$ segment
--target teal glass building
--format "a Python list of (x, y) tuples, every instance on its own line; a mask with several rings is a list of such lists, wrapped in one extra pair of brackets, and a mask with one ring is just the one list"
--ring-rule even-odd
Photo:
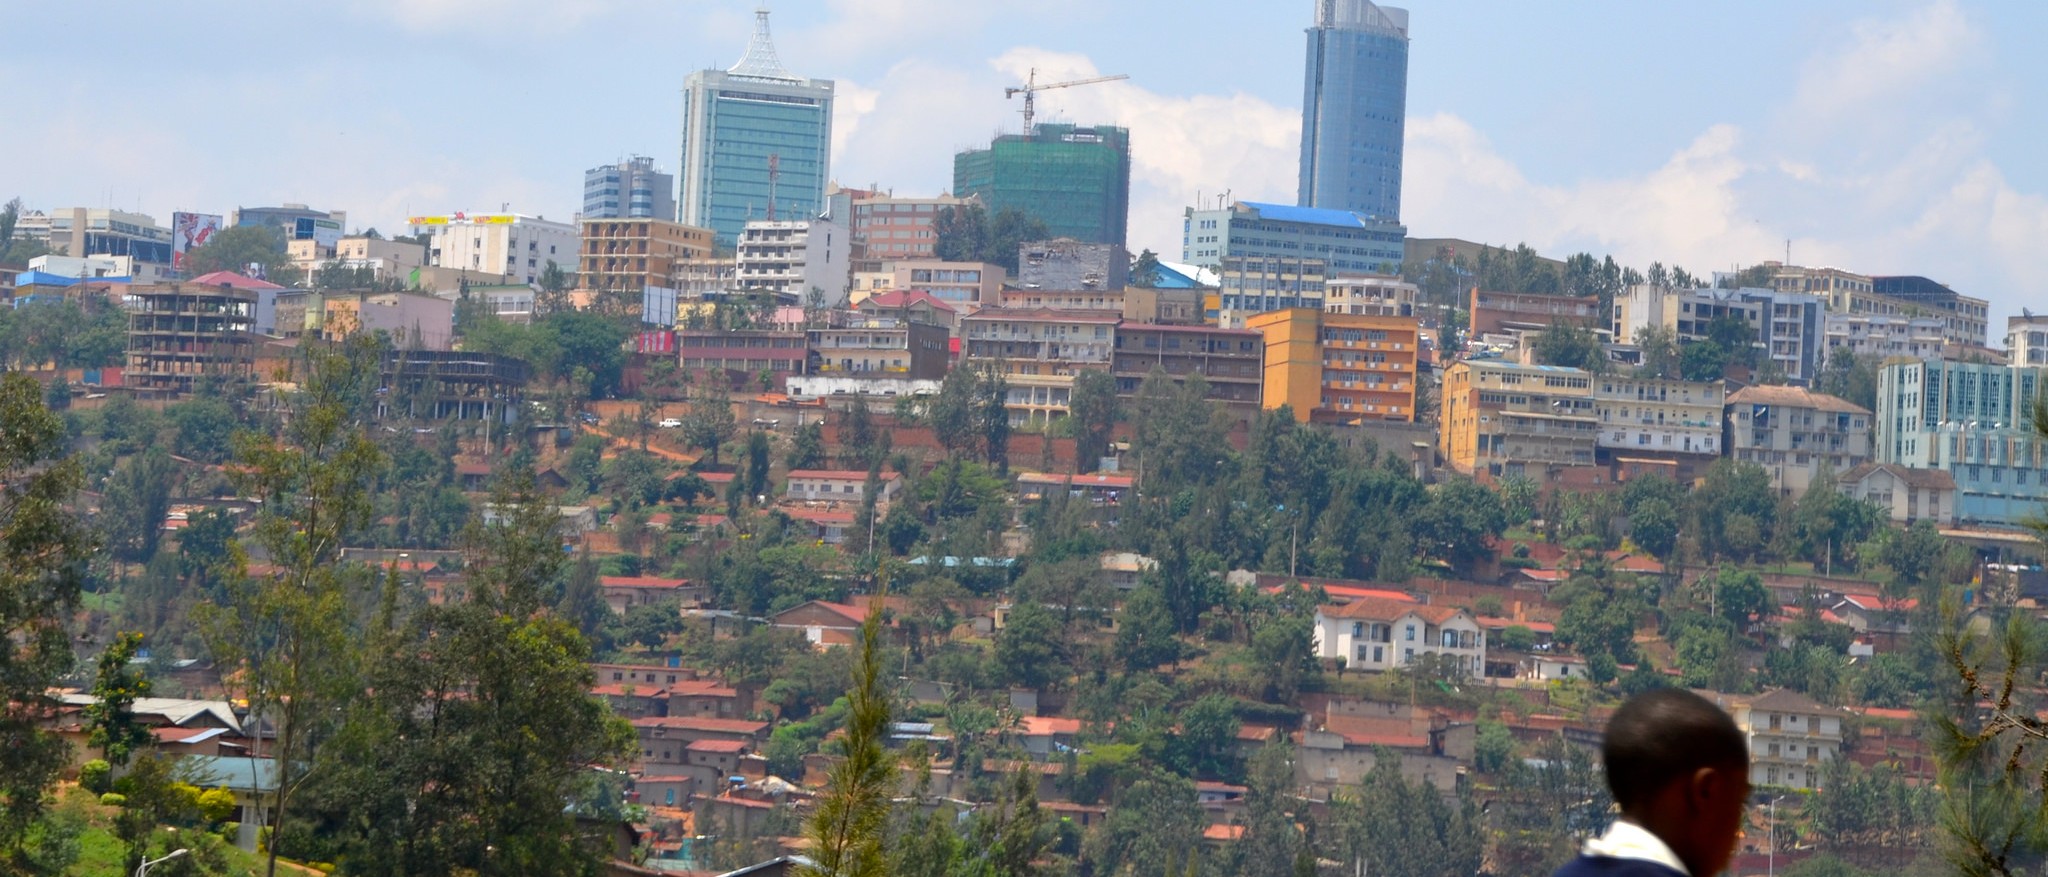
[(747, 220), (814, 218), (826, 209), (825, 191), (829, 174), (834, 82), (802, 78), (791, 73), (779, 62), (770, 37), (767, 10), (757, 11), (757, 30), (744, 58), (728, 71), (706, 70), (691, 74), (686, 83), (683, 111), (683, 142), (677, 218), (682, 223), (711, 229), (720, 248), (734, 248)]
[(1300, 206), (1346, 211), (1388, 222), (1399, 222), (1409, 44), (1407, 11), (1363, 0), (1317, 0), (1316, 25), (1308, 30), (1299, 189)]

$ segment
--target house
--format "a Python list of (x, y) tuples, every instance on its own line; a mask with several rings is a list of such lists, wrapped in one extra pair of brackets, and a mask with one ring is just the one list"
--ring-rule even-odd
[(665, 716), (661, 717), (646, 717), (630, 720), (640, 741), (641, 765), (683, 766), (689, 763), (688, 746), (701, 740), (719, 740), (745, 743), (749, 750), (766, 739), (769, 723), (738, 719), (710, 718), (694, 716)]
[(774, 614), (769, 619), (770, 625), (777, 628), (801, 630), (812, 645), (821, 648), (829, 648), (850, 643), (865, 620), (866, 612), (860, 607), (816, 599)]
[(1104, 473), (1071, 476), (1058, 474), (1026, 472), (1017, 476), (1020, 501), (1035, 501), (1064, 488), (1071, 497), (1085, 499), (1096, 505), (1114, 505), (1133, 488), (1135, 481), (1133, 476)]
[(840, 509), (796, 508), (785, 507), (776, 509), (805, 531), (813, 541), (828, 545), (843, 545), (849, 531), (853, 529), (857, 516), (856, 511)]
[(1851, 594), (1843, 594), (1826, 610), (1858, 634), (1876, 633), (1895, 634), (1909, 633), (1910, 628), (1904, 616), (1918, 607), (1918, 599), (1908, 598), (1896, 601), (1887, 601), (1875, 596)]
[(1957, 515), (1957, 483), (1947, 470), (1912, 468), (1893, 463), (1864, 463), (1837, 477), (1837, 488), (1852, 498), (1872, 502), (1884, 508), (1894, 522), (1909, 524), (1921, 520), (1930, 520), (1939, 526), (1954, 525)]
[(1132, 552), (1106, 552), (1100, 556), (1100, 566), (1109, 584), (1120, 591), (1129, 591), (1137, 588), (1145, 573), (1157, 568), (1156, 559)]
[(179, 772), (196, 784), (208, 788), (224, 788), (233, 793), (237, 806), (236, 820), (240, 827), (234, 840), (235, 845), (245, 850), (255, 850), (260, 832), (268, 820), (268, 804), (279, 790), (277, 765), (271, 758), (253, 758), (241, 755), (231, 757), (221, 756), (191, 755), (179, 760)]
[(1442, 714), (1405, 704), (1348, 700), (1331, 702), (1320, 717), (1311, 716), (1309, 727), (1296, 733), (1296, 782), (1320, 791), (1358, 784), (1374, 769), (1383, 751), (1398, 759), (1403, 777), (1410, 782), (1431, 781), (1441, 792), (1455, 789), (1460, 766), (1456, 754), (1446, 749), (1451, 725)]
[(1022, 717), (1021, 726), (1017, 733), (1024, 747), (1034, 758), (1042, 760), (1076, 747), (1083, 727), (1082, 720), (1074, 718), (1035, 716)]
[(1358, 598), (1347, 603), (1319, 606), (1315, 618), (1314, 640), (1318, 657), (1328, 660), (1343, 659), (1348, 667), (1371, 671), (1383, 671), (1407, 665), (1420, 655), (1439, 654), (1454, 657), (1461, 672), (1475, 678), (1483, 675), (1487, 638), (1472, 615), (1462, 608), (1409, 603), (1376, 598)]
[(1842, 720), (1845, 710), (1820, 704), (1802, 693), (1780, 688), (1757, 696), (1743, 696), (1701, 692), (1729, 712), (1749, 743), (1752, 785), (1810, 790), (1818, 787), (1827, 763), (1840, 755), (1843, 743)]
[[(824, 501), (829, 502), (864, 503), (868, 472), (859, 470), (806, 470), (792, 470), (788, 474), (784, 497), (785, 501), (812, 502)], [(901, 490), (903, 482), (901, 475), (896, 473), (882, 473), (878, 478), (879, 487), (878, 504), (886, 504)]]
[(707, 589), (700, 585), (692, 585), (688, 580), (643, 576), (602, 576), (600, 582), (603, 599), (615, 614), (625, 615), (632, 607), (655, 605), (670, 601), (682, 606), (701, 606)]

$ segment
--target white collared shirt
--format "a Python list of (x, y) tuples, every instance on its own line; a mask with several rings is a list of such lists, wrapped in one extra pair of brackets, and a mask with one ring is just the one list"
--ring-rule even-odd
[(1643, 827), (1624, 820), (1616, 820), (1603, 836), (1587, 840), (1582, 851), (1586, 856), (1650, 861), (1670, 868), (1681, 874), (1689, 874), (1688, 869), (1662, 840)]

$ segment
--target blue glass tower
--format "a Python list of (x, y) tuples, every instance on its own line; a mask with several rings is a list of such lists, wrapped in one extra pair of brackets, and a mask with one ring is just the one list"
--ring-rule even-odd
[(1300, 206), (1348, 211), (1391, 222), (1399, 220), (1409, 36), (1407, 11), (1362, 0), (1317, 0), (1316, 25), (1308, 30), (1299, 195)]
[(826, 209), (825, 192), (829, 171), (834, 82), (796, 77), (781, 65), (770, 38), (767, 10), (757, 12), (757, 30), (744, 58), (731, 69), (694, 72), (686, 83), (683, 113), (683, 143), (678, 218), (683, 224), (712, 229), (720, 247), (733, 247), (748, 220), (814, 218)]

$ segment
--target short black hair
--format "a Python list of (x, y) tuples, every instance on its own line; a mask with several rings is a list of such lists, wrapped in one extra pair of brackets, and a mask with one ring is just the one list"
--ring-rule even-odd
[(1609, 786), (1615, 801), (1626, 812), (1636, 812), (1650, 801), (1668, 782), (1702, 768), (1749, 764), (1747, 742), (1728, 713), (1699, 695), (1680, 688), (1662, 688), (1635, 696), (1621, 706), (1608, 723), (1602, 747), (1602, 756)]

